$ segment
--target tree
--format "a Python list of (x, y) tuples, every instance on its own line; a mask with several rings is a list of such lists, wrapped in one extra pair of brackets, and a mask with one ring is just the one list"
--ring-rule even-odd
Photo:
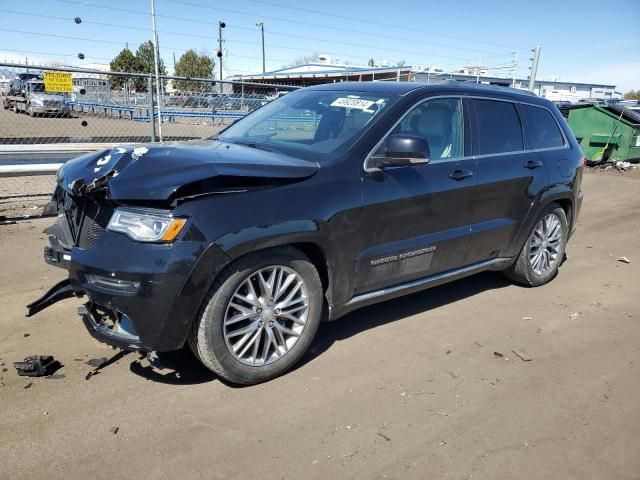
[(404, 67), (406, 65), (406, 61), (404, 60), (400, 60), (402, 61), (398, 61), (395, 66), (398, 67)]
[(375, 61), (372, 57), (370, 60), (369, 58), (368, 65), (369, 67), (373, 67), (377, 66), (375, 65)]
[[(138, 72), (155, 75), (155, 65), (154, 46), (152, 41), (148, 41), (141, 44), (140, 45), (137, 50), (135, 56)], [(147, 91), (147, 82), (146, 78), (139, 78), (143, 82), (142, 86), (137, 83), (138, 79), (136, 79), (136, 91)], [(163, 61), (160, 57), (159, 60), (159, 75), (166, 75), (167, 71)], [(166, 85), (166, 80), (162, 80), (163, 85)]]
[[(207, 78), (213, 78), (215, 64), (214, 60), (204, 52), (198, 54), (195, 50), (190, 49), (181, 56), (175, 65), (175, 72), (176, 76)], [(184, 91), (199, 91), (211, 89), (211, 84), (206, 84), (200, 81), (178, 80), (176, 83), (176, 89)]]
[(290, 65), (291, 67), (304, 65), (307, 64), (311, 63), (315, 63), (319, 61), (319, 54), (316, 52), (308, 55), (303, 55), (296, 58)]
[[(125, 72), (132, 73), (141, 71), (136, 58), (129, 48), (124, 48), (110, 63), (110, 68), (111, 72)], [(143, 87), (146, 88), (146, 81), (142, 78), (134, 78), (114, 75), (110, 77), (110, 83), (113, 88), (123, 88), (126, 83), (129, 87), (138, 91)]]
[(629, 90), (631, 91), (625, 93), (623, 97), (626, 100), (640, 100), (640, 90), (635, 91), (633, 90)]

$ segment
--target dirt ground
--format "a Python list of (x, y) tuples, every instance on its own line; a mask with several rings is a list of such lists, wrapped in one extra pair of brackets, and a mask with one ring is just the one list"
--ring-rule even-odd
[[(16, 114), (11, 110), (0, 109), (0, 143), (10, 143), (12, 139), (24, 139), (18, 143), (27, 144), (32, 143), (44, 143), (38, 139), (45, 138), (49, 139), (46, 143), (55, 143), (73, 141), (115, 141), (119, 138), (128, 138), (124, 141), (147, 141), (150, 134), (150, 123), (86, 114), (75, 113), (72, 117), (58, 119), (55, 115), (31, 117), (23, 113)], [(163, 136), (187, 139), (215, 135), (223, 125), (217, 119), (215, 125), (211, 125), (211, 121), (194, 118), (192, 124), (182, 123), (163, 123)]]
[[(40, 232), (51, 220), (30, 221), (0, 227), (0, 372), (0, 479), (138, 478), (275, 479), (285, 478), (432, 479), (640, 479), (640, 237), (640, 169), (622, 174), (601, 172), (584, 175), (585, 200), (578, 230), (568, 246), (568, 260), (553, 283), (533, 290), (512, 285), (497, 274), (484, 274), (358, 311), (335, 323), (322, 325), (313, 348), (300, 367), (275, 381), (253, 387), (235, 389), (218, 381), (186, 351), (162, 355), (164, 370), (153, 368), (136, 354), (126, 355), (87, 380), (89, 358), (110, 357), (117, 352), (90, 339), (75, 312), (81, 300), (65, 300), (31, 319), (24, 318), (25, 306), (65, 273), (42, 263), (43, 236)], [(59, 379), (18, 377), (11, 363), (32, 354), (52, 354), (64, 364)], [(513, 354), (514, 348), (533, 357), (527, 363)], [(624, 255), (631, 263), (616, 261)]]

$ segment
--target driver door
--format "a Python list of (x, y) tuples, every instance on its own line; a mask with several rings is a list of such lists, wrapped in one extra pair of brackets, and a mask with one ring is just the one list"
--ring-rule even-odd
[(468, 158), (471, 138), (468, 120), (465, 115), (466, 100), (456, 97), (425, 99), (413, 106), (379, 144), (383, 149), (387, 136), (399, 133), (423, 136), (429, 142), (430, 158), (428, 164), (385, 168), (381, 171), (363, 172), (363, 187), (364, 205), (361, 220), (363, 245), (357, 261), (356, 295), (455, 269), (464, 265), (469, 240), (471, 217), (471, 202), (477, 186), (476, 165), (474, 158)]

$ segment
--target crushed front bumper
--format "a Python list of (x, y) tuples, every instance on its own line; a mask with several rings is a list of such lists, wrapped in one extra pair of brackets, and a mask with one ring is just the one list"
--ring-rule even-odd
[[(79, 312), (89, 333), (100, 341), (120, 348), (147, 351), (168, 351), (182, 348), (201, 304), (215, 276), (230, 260), (217, 246), (200, 241), (184, 239), (168, 245), (136, 242), (122, 234), (108, 231), (102, 232), (91, 246), (85, 249), (74, 246), (65, 249), (66, 239), (61, 242), (55, 235), (62, 231), (60, 226), (48, 229), (51, 246), (45, 248), (44, 258), (47, 263), (67, 270), (70, 278), (54, 287), (41, 298), (29, 306), (29, 315), (33, 315), (50, 305), (65, 298), (85, 296), (88, 301)], [(58, 222), (65, 222), (64, 217), (59, 217)]]

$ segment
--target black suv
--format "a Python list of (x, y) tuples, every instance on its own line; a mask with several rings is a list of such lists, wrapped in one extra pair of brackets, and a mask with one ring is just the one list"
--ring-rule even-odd
[(581, 185), (584, 156), (559, 111), (551, 102), (514, 90), (462, 84), (426, 85), (415, 83), (366, 82), (325, 85), (298, 90), (267, 104), (226, 129), (214, 140), (131, 148), (119, 148), (87, 155), (66, 163), (57, 174), (58, 185), (53, 200), (60, 214), (56, 223), (46, 230), (52, 246), (45, 248), (45, 261), (68, 269), (70, 276), (28, 307), (30, 315), (63, 298), (87, 295), (88, 301), (80, 314), (93, 337), (120, 348), (152, 352), (179, 349), (187, 342), (203, 364), (232, 383), (250, 384), (268, 380), (290, 369), (309, 348), (321, 320), (334, 320), (354, 309), (457, 279), (484, 270), (503, 270), (512, 280), (534, 287), (552, 280), (563, 260), (566, 242), (574, 229), (582, 200)]

